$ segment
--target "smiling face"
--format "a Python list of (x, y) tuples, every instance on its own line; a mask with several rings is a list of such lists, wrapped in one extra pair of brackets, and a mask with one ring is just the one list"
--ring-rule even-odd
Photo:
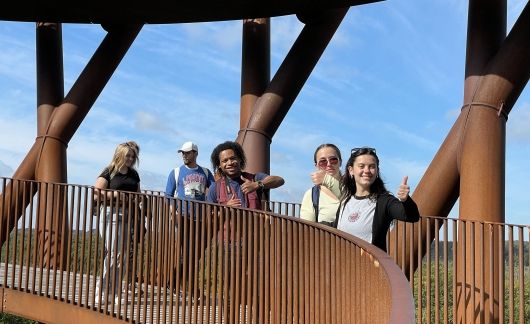
[(340, 166), (341, 162), (335, 149), (331, 147), (323, 147), (317, 151), (316, 156), (316, 166), (318, 169), (323, 170), (327, 173), (337, 178), (340, 177)]
[(232, 149), (228, 149), (220, 152), (219, 155), (219, 159), (220, 163), (219, 167), (223, 174), (231, 178), (235, 179), (240, 177), (241, 173), (241, 164), (239, 159), (235, 153)]
[(348, 166), (348, 171), (350, 175), (354, 177), (358, 194), (370, 193), (370, 186), (373, 184), (377, 177), (379, 172), (376, 159), (373, 155), (367, 154), (356, 156), (352, 166)]

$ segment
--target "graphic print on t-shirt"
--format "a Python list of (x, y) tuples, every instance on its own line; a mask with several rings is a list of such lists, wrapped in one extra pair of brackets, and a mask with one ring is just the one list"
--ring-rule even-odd
[(360, 213), (359, 215), (359, 211), (355, 212), (352, 212), (349, 216), (348, 218), (349, 222), (355, 222), (359, 219)]
[(205, 198), (204, 197), (206, 178), (202, 173), (189, 173), (191, 174), (184, 175), (182, 181), (184, 189), (184, 194), (186, 198), (202, 200)]

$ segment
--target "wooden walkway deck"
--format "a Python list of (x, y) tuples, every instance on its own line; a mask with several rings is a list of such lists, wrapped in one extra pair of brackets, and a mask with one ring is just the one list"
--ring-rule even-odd
[(42, 296), (42, 298), (51, 298), (72, 304), (72, 307), (82, 307), (132, 322), (139, 323), (224, 323), (222, 303), (216, 303), (215, 299), (211, 299), (208, 307), (206, 300), (179, 300), (179, 296), (171, 292), (167, 289), (152, 285), (143, 285), (140, 298), (138, 298), (138, 286), (136, 287), (134, 297), (130, 291), (122, 290), (120, 301), (109, 297), (109, 303), (98, 303), (94, 295), (95, 277), (91, 275), (74, 274), (64, 271), (56, 271), (31, 267), (6, 265), (5, 263), (0, 263), (0, 287), (11, 289)]

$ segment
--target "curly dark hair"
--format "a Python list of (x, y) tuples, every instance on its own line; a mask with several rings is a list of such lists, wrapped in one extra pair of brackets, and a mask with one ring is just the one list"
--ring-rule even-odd
[(357, 157), (361, 155), (370, 155), (374, 156), (377, 165), (378, 173), (377, 177), (370, 187), (370, 200), (376, 200), (379, 195), (382, 194), (388, 193), (384, 183), (381, 178), (381, 174), (379, 170), (379, 159), (376, 153), (375, 149), (366, 147), (362, 147), (364, 148), (353, 149), (351, 154), (345, 166), (345, 170), (343, 175), (341, 179), (341, 193), (342, 191), (340, 202), (343, 209), (346, 204), (356, 193), (356, 185), (354, 177), (350, 176), (348, 169), (348, 167), (353, 165)]
[(220, 161), (219, 156), (221, 152), (230, 149), (234, 151), (235, 155), (239, 158), (240, 162), (240, 166), (242, 170), (245, 168), (246, 162), (246, 157), (242, 147), (239, 143), (231, 141), (227, 141), (216, 146), (213, 150), (210, 158), (214, 172), (221, 172), (220, 168)]

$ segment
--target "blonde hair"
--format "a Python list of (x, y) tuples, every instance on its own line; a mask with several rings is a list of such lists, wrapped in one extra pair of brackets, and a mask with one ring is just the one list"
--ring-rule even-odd
[(114, 154), (113, 158), (108, 167), (111, 180), (115, 176), (118, 171), (125, 165), (125, 158), (128, 152), (134, 152), (134, 161), (132, 167), (134, 170), (134, 165), (139, 163), (139, 153), (140, 149), (137, 143), (133, 141), (127, 141), (129, 142), (119, 144), (116, 148)]

